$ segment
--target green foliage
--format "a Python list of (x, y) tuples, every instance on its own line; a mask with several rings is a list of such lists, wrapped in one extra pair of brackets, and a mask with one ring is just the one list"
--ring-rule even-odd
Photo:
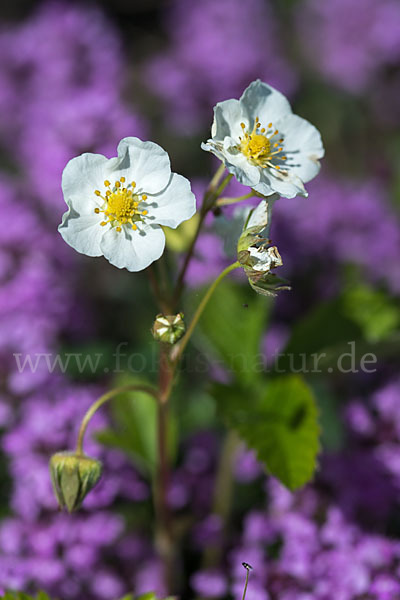
[(361, 328), (364, 338), (370, 342), (376, 342), (384, 340), (400, 326), (400, 306), (384, 292), (373, 288), (361, 283), (348, 287), (343, 297), (344, 307), (344, 312), (348, 316)]
[(22, 592), (7, 590), (4, 595), (0, 596), (0, 600), (51, 600), (49, 596), (43, 591), (39, 591), (36, 596), (32, 596)]
[[(147, 473), (154, 475), (157, 461), (157, 406), (153, 397), (143, 392), (134, 391), (121, 394), (109, 404), (113, 420), (112, 428), (106, 429), (97, 434), (97, 439), (105, 445), (118, 448), (126, 452), (137, 466)], [(169, 446), (171, 461), (176, 455), (178, 441), (176, 420), (171, 410), (169, 417)], [(139, 383), (137, 379), (124, 377), (117, 385), (126, 385)]]
[[(260, 361), (260, 340), (265, 328), (265, 323), (270, 310), (271, 304), (267, 299), (256, 295), (249, 288), (238, 285), (230, 281), (225, 281), (217, 287), (202, 316), (198, 326), (202, 335), (201, 342), (204, 348), (210, 352), (216, 360), (221, 360), (225, 366), (233, 370), (237, 378), (242, 380), (251, 378)], [(196, 302), (192, 295), (191, 302)]]
[(271, 474), (275, 476), (289, 489), (294, 490), (302, 486), (311, 479), (316, 468), (319, 445), (319, 429), (316, 406), (312, 392), (303, 380), (297, 376), (289, 375), (278, 378), (273, 378), (268, 381), (258, 381), (256, 385), (249, 389), (242, 389), (238, 386), (216, 385), (214, 391), (218, 404), (218, 409), (224, 421), (237, 432), (250, 448), (255, 450), (260, 461), (264, 463)]
[(338, 451), (343, 447), (345, 440), (345, 427), (339, 411), (340, 404), (338, 399), (330, 388), (327, 381), (321, 377), (315, 377), (310, 380), (310, 385), (316, 399), (319, 411), (319, 420), (321, 427), (321, 444), (324, 449), (328, 451)]
[(291, 337), (279, 362), (279, 366), (283, 369), (289, 366), (289, 359), (290, 355), (296, 356), (303, 353), (310, 359), (312, 354), (337, 347), (342, 347), (350, 341), (359, 339), (363, 336), (361, 329), (353, 319), (346, 314), (342, 299), (335, 299), (317, 305), (313, 310), (294, 326)]

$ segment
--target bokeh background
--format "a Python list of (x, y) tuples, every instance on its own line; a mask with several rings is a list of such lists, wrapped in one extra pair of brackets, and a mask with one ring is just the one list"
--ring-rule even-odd
[[(388, 600), (400, 598), (400, 379), (399, 375), (400, 205), (400, 5), (398, 0), (218, 0), (39, 2), (14, 0), (0, 5), (0, 414), (1, 436), (0, 489), (0, 588), (18, 588), (30, 593), (41, 588), (64, 600), (116, 599), (129, 592), (162, 591), (161, 569), (152, 544), (152, 515), (149, 480), (130, 443), (141, 416), (120, 407), (97, 416), (90, 433), (101, 431), (102, 444), (92, 434), (87, 449), (105, 461), (105, 477), (77, 515), (59, 514), (50, 487), (47, 463), (50, 453), (73, 444), (80, 418), (92, 400), (110, 384), (114, 350), (121, 341), (129, 353), (145, 356), (150, 373), (155, 350), (148, 335), (156, 308), (150, 303), (147, 278), (118, 271), (103, 260), (80, 256), (64, 244), (56, 230), (64, 209), (59, 180), (66, 161), (84, 150), (114, 155), (118, 140), (131, 134), (158, 142), (170, 152), (174, 170), (192, 179), (199, 198), (216, 164), (198, 145), (208, 136), (214, 102), (239, 95), (253, 79), (260, 78), (288, 95), (296, 112), (319, 127), (327, 150), (320, 176), (309, 185), (310, 197), (277, 202), (272, 234), (279, 247), (293, 290), (282, 294), (275, 303), (264, 302), (269, 325), (262, 337), (261, 352), (268, 367), (285, 347), (296, 353), (331, 349), (334, 356), (355, 340), (358, 353), (373, 352), (378, 358), (376, 373), (339, 373), (327, 362), (321, 374), (307, 376), (319, 401), (324, 449), (317, 478), (307, 489), (293, 495), (264, 475), (253, 454), (240, 446), (233, 457), (227, 514), (217, 510), (212, 501), (222, 439), (215, 403), (206, 386), (206, 376), (227, 377), (197, 336), (190, 355), (203, 366), (183, 374), (175, 412), (179, 436), (169, 501), (182, 530), (181, 590), (183, 597), (240, 597), (243, 580), (242, 559), (254, 566), (247, 600)], [(188, 275), (188, 312), (200, 287), (217, 274), (227, 260), (211, 219)], [(19, 372), (13, 353), (101, 354), (101, 363), (94, 372), (73, 366), (50, 373), (44, 362), (34, 371)], [(169, 264), (172, 269), (185, 234), (170, 240)], [(240, 186), (231, 184), (231, 194), (240, 194)], [(108, 429), (111, 421), (119, 433), (113, 436)]]

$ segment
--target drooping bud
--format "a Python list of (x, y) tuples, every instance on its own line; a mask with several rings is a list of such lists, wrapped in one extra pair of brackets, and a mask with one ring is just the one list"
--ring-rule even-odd
[(275, 198), (272, 197), (261, 201), (257, 208), (251, 211), (238, 242), (238, 261), (242, 265), (247, 276), (250, 284), (257, 293), (269, 296), (274, 296), (281, 290), (290, 289), (286, 281), (270, 272), (277, 267), (282, 266), (283, 262), (276, 246), (272, 246), (269, 237), (269, 233), (271, 217), (271, 211)]
[(102, 471), (102, 466), (101, 462), (86, 455), (79, 455), (73, 452), (60, 452), (53, 455), (50, 460), (49, 465), (53, 489), (59, 504), (60, 508), (66, 508), (70, 513), (78, 509), (86, 496), (94, 487), (100, 479)]
[(170, 315), (166, 316), (159, 314), (156, 318), (152, 330), (153, 337), (158, 341), (170, 344), (174, 344), (181, 338), (185, 331), (185, 326), (183, 318), (184, 317), (183, 313), (179, 313), (176, 315)]

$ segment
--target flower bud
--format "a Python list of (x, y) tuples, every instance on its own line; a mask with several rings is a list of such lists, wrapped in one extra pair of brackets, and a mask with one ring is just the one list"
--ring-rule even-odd
[(85, 455), (79, 455), (73, 452), (60, 452), (55, 454), (51, 457), (49, 465), (53, 489), (59, 504), (60, 508), (66, 507), (69, 513), (78, 509), (86, 496), (90, 492), (100, 479), (102, 471), (102, 466), (101, 462)]
[(181, 338), (185, 331), (185, 326), (183, 318), (184, 317), (183, 313), (179, 313), (176, 315), (165, 316), (161, 314), (157, 316), (152, 329), (153, 337), (158, 341), (170, 344), (174, 344)]

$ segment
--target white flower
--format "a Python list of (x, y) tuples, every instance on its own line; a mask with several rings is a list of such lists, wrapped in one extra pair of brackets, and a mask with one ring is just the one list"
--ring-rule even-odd
[(161, 226), (175, 228), (182, 222), (192, 217), (195, 212), (195, 198), (191, 190), (189, 181), (180, 175), (171, 172), (169, 155), (155, 143), (142, 141), (134, 137), (128, 137), (119, 142), (117, 157), (109, 159), (99, 154), (86, 153), (71, 160), (63, 171), (62, 186), (65, 200), (69, 208), (63, 217), (59, 232), (67, 243), (79, 252), (91, 256), (104, 256), (113, 265), (133, 271), (140, 271), (162, 256), (165, 244), (165, 236)]
[(241, 235), (238, 242), (238, 257), (240, 262), (253, 271), (262, 272), (266, 273), (277, 267), (282, 266), (282, 260), (280, 255), (276, 246), (270, 246), (271, 242), (269, 238), (269, 234), (271, 223), (271, 211), (276, 198), (274, 196), (261, 201), (258, 206), (249, 213)]
[(238, 242), (237, 251), (238, 261), (242, 265), (247, 276), (250, 284), (257, 293), (268, 296), (274, 296), (281, 290), (290, 289), (286, 281), (276, 276), (272, 271), (278, 267), (283, 265), (282, 259), (276, 246), (272, 246), (269, 237), (269, 233), (271, 222), (271, 215), (272, 207), (277, 197), (272, 196), (261, 201), (259, 205), (248, 214), (243, 230)]
[(256, 271), (264, 272), (268, 272), (277, 267), (283, 265), (281, 257), (276, 246), (268, 247), (264, 247), (262, 246), (258, 248), (256, 247), (249, 247), (248, 252), (249, 250), (251, 268)]
[(316, 177), (320, 167), (318, 159), (323, 158), (324, 152), (320, 134), (316, 128), (307, 121), (293, 114), (289, 102), (282, 94), (267, 84), (257, 80), (249, 85), (239, 100), (231, 99), (218, 103), (214, 108), (214, 119), (211, 131), (212, 138), (202, 145), (203, 149), (214, 153), (225, 165), (229, 172), (233, 174), (239, 182), (254, 189), (265, 196), (275, 193), (288, 198), (300, 195), (308, 196), (303, 184)]

